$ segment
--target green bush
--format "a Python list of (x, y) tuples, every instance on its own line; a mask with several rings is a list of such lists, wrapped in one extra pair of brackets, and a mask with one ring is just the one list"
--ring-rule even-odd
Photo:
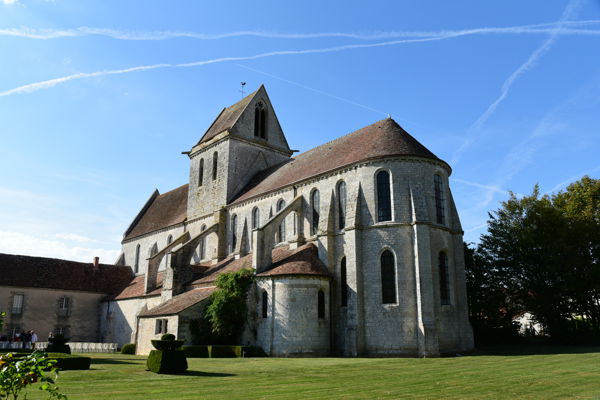
[(192, 345), (190, 346), (183, 346), (183, 348), (182, 349), (188, 358), (208, 358), (209, 356), (209, 346), (203, 345)]
[(183, 344), (185, 340), (151, 340), (152, 345), (158, 350), (167, 350), (167, 351), (171, 350), (171, 351), (179, 349)]
[(153, 372), (161, 374), (171, 374), (183, 372), (188, 368), (186, 356), (184, 351), (178, 350), (170, 351), (156, 350), (152, 350), (149, 355), (147, 361), (147, 369)]
[(174, 334), (166, 333), (161, 336), (161, 340), (170, 341), (172, 341), (176, 339), (175, 335)]
[(48, 353), (46, 358), (57, 361), (56, 366), (58, 368), (61, 370), (86, 370), (90, 368), (91, 361), (90, 357), (77, 356), (69, 355), (62, 353)]
[(71, 354), (71, 350), (69, 345), (62, 343), (48, 343), (47, 348), (44, 350), (51, 353), (56, 353)]
[(129, 344), (124, 344), (122, 348), (121, 349), (121, 354), (129, 354), (134, 355), (136, 352), (136, 345), (133, 343), (127, 343)]
[(210, 346), (210, 358), (232, 358), (241, 357), (241, 346), (231, 346), (219, 345)]

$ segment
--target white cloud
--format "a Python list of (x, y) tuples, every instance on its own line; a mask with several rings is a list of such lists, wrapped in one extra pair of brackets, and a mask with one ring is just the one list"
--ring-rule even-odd
[(17, 0), (0, 0), (3, 4), (8, 5), (12, 5), (17, 3), (19, 1)]
[(0, 252), (11, 254), (16, 254), (47, 257), (87, 262), (91, 262), (95, 256), (100, 257), (100, 262), (109, 264), (114, 263), (120, 253), (118, 249), (109, 249), (94, 247), (71, 246), (63, 240), (57, 240), (53, 238), (40, 237), (17, 232), (0, 231)]
[(59, 233), (54, 235), (56, 238), (74, 242), (87, 243), (91, 243), (96, 242), (96, 240), (80, 235), (73, 233)]

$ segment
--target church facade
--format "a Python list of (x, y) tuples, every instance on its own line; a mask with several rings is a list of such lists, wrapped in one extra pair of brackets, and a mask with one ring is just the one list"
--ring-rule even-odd
[(256, 279), (248, 295), (248, 318), (241, 342), (260, 346), (271, 356), (316, 355), (369, 356), (436, 356), (443, 353), (462, 352), (473, 348), (472, 331), (468, 321), (462, 230), (449, 186), (450, 166), (428, 150), (390, 118), (375, 123), (294, 157), (285, 137), (264, 86), (230, 107), (224, 108), (197, 144), (186, 153), (190, 161), (189, 183), (166, 193), (155, 191), (125, 232), (119, 264), (131, 266), (136, 277), (122, 292), (101, 304), (101, 337), (104, 342), (136, 343), (139, 355), (150, 351), (150, 340), (168, 331), (191, 343), (191, 325), (198, 319), (220, 273), (253, 267)]

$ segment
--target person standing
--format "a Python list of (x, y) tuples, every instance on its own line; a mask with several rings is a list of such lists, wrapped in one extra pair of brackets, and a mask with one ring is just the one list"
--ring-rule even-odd
[(38, 341), (38, 337), (36, 333), (32, 330), (30, 331), (31, 337), (31, 348), (35, 350), (35, 346), (37, 341)]
[(30, 349), (31, 347), (31, 336), (30, 331), (23, 331), (22, 334), (23, 348), (26, 349)]

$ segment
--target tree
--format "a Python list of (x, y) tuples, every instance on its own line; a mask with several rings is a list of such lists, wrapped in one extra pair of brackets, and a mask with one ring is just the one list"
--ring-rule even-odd
[(473, 311), (484, 311), (487, 324), (495, 320), (495, 310), (503, 310), (511, 320), (520, 311), (530, 311), (552, 338), (560, 341), (600, 338), (600, 181), (585, 177), (571, 185), (564, 191), (552, 196), (540, 196), (539, 189), (536, 185), (532, 194), (519, 199), (513, 194), (502, 204), (501, 208), (489, 214), (488, 232), (481, 237), (481, 242), (473, 254), (474, 265), (468, 272), (469, 286), (473, 293), (483, 296), (486, 302), (485, 307), (481, 306), (482, 300), (471, 300), (472, 306), (472, 320), (478, 321)]

